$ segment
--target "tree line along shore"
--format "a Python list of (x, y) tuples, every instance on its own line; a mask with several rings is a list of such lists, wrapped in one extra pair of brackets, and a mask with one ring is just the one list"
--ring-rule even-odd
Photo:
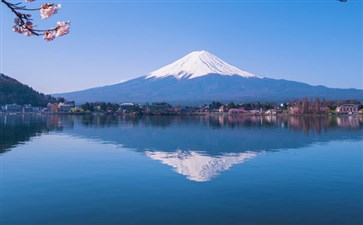
[(230, 115), (363, 115), (363, 102), (354, 100), (336, 101), (304, 98), (281, 103), (262, 103), (258, 102), (250, 103), (233, 103), (235, 102), (224, 103), (213, 100), (210, 104), (196, 105), (175, 105), (165, 102), (158, 102), (142, 104), (129, 103), (88, 102), (77, 106), (74, 101), (67, 101), (59, 97), (56, 102), (50, 103), (45, 107), (37, 107), (30, 104), (20, 105), (15, 103), (11, 104), (7, 104), (0, 107), (0, 113), (35, 113), (58, 114), (118, 114), (141, 115), (203, 115), (207, 114)]

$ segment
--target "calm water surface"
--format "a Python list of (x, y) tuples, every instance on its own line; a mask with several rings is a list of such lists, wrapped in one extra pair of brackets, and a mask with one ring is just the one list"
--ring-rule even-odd
[(218, 224), (222, 225), (235, 224), (327, 224), (358, 225), (363, 223), (363, 125), (361, 117), (311, 117), (293, 117), (287, 118), (265, 117), (165, 117), (57, 116), (34, 116), (0, 115), (1, 197), (1, 225), (41, 225), (146, 224), (183, 224), (187, 225)]

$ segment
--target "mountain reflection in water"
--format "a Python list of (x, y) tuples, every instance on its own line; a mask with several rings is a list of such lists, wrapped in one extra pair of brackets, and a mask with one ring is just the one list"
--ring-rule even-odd
[(259, 117), (203, 116), (149, 116), (141, 117), (119, 116), (80, 116), (12, 115), (0, 115), (0, 153), (12, 150), (15, 146), (30, 141), (33, 137), (45, 134), (60, 133), (79, 138), (95, 140), (104, 143), (120, 145), (126, 148), (143, 153), (149, 158), (170, 166), (174, 171), (185, 176), (190, 180), (200, 182), (207, 181), (236, 164), (240, 164), (248, 160), (256, 157), (261, 153), (267, 151), (278, 151), (290, 148), (301, 148), (319, 142), (327, 142), (335, 140), (362, 140), (362, 116), (326, 117), (322, 116), (310, 117), (277, 117), (273, 116)]
[(176, 172), (185, 176), (190, 180), (200, 182), (208, 181), (223, 171), (227, 170), (235, 164), (242, 164), (245, 160), (256, 157), (257, 153), (253, 152), (237, 153), (233, 153), (225, 154), (218, 156), (211, 156), (205, 155), (201, 153), (193, 151), (182, 151), (178, 150), (174, 153), (162, 152), (157, 151), (153, 152), (146, 151), (145, 153), (149, 158), (160, 161), (164, 164), (171, 166)]

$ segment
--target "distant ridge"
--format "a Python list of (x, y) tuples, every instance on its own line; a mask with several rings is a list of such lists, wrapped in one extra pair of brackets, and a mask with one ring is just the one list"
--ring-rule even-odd
[(15, 103), (22, 105), (27, 104), (31, 104), (34, 106), (46, 106), (50, 102), (54, 102), (55, 98), (49, 95), (45, 95), (32, 89), (32, 88), (26, 85), (21, 83), (15, 79), (0, 73), (0, 105), (11, 104)]
[(165, 101), (178, 104), (193, 104), (208, 103), (214, 100), (223, 102), (232, 101), (237, 101), (241, 102), (246, 101), (286, 101), (296, 98), (301, 98), (306, 97), (311, 98), (318, 97), (333, 100), (344, 100), (348, 99), (363, 100), (363, 90), (353, 89), (348, 89), (330, 88), (323, 86), (314, 86), (299, 82), (273, 79), (256, 75), (233, 66), (205, 50), (192, 52), (176, 61), (141, 77), (117, 84), (68, 93), (56, 94), (53, 96), (60, 96), (80, 103), (96, 101), (119, 102), (128, 102), (143, 103), (159, 101)]

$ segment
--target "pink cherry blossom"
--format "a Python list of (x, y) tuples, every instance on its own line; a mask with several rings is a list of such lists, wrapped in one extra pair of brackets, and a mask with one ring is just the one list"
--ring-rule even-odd
[[(7, 0), (1, 0), (1, 2), (5, 4), (14, 14), (16, 17), (14, 20), (14, 24), (12, 28), (13, 31), (27, 36), (42, 36), (45, 41), (51, 41), (58, 37), (66, 35), (70, 32), (70, 21), (64, 22), (58, 22), (56, 26), (48, 29), (40, 29), (36, 28), (37, 26), (32, 23), (32, 14), (26, 14), (21, 11), (31, 11), (38, 10), (40, 11), (40, 15), (42, 19), (46, 19), (57, 13), (61, 6), (60, 4), (47, 3), (42, 5), (39, 9), (29, 9), (25, 6), (21, 5), (21, 3), (12, 3)], [(26, 2), (33, 2), (36, 0), (23, 0)]]
[(57, 4), (57, 5), (49, 3), (42, 5), (40, 9), (40, 14), (42, 19), (47, 19), (53, 15), (57, 13), (58, 9), (62, 8), (61, 7), (61, 4)]
[(13, 27), (13, 31), (17, 33), (23, 34), (27, 36), (31, 36), (33, 34), (27, 26), (24, 25), (20, 27), (14, 26)]
[(26, 36), (31, 36), (33, 34), (28, 27), (23, 27), (22, 29), (22, 33)]
[(13, 27), (13, 31), (19, 33), (23, 34), (27, 36), (30, 36), (34, 34), (33, 31), (34, 27), (37, 27), (31, 21), (27, 21), (24, 25), (20, 20), (21, 19), (16, 18), (15, 20), (14, 18), (14, 23), (15, 23)]
[(23, 33), (20, 31), (20, 28), (16, 26), (13, 26), (12, 28), (13, 32), (19, 33)]
[(44, 34), (43, 39), (47, 41), (51, 41), (55, 39), (56, 36), (54, 32), (48, 31), (47, 30)]
[(69, 25), (70, 23), (70, 21), (66, 21), (68, 22), (59, 22), (57, 23), (57, 27), (55, 28), (56, 32), (56, 36), (58, 37), (63, 36), (69, 33), (70, 27), (66, 25)]
[(31, 31), (35, 28), (33, 27), (36, 27), (32, 22), (28, 21), (28, 22), (25, 23), (27, 24), (21, 25), (22, 26), (16, 24), (16, 25), (13, 26), (13, 30), (14, 32), (21, 33), (27, 36), (29, 36), (33, 35), (33, 31)]

